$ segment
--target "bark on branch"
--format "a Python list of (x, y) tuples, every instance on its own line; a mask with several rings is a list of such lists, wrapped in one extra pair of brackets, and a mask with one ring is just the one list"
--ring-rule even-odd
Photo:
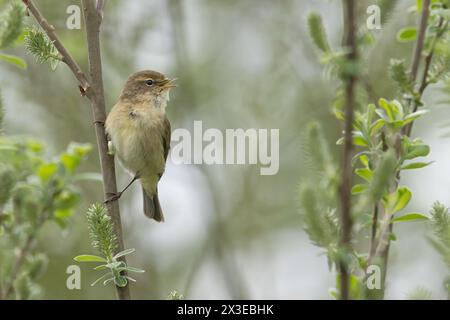
[[(340, 189), (341, 223), (342, 230), (341, 234), (340, 245), (346, 255), (351, 249), (351, 243), (353, 224), (351, 209), (351, 199), (352, 177), (353, 172), (352, 168), (353, 146), (352, 130), (355, 105), (355, 87), (357, 79), (356, 74), (347, 75), (345, 87), (345, 118), (344, 147), (343, 162), (342, 179)], [(357, 30), (356, 21), (356, 2), (353, 0), (344, 0), (344, 23), (345, 27), (344, 34), (344, 45), (350, 50), (347, 59), (347, 63), (356, 64), (357, 60), (357, 51), (356, 34)], [(350, 278), (347, 261), (340, 262), (340, 281), (341, 286), (340, 299), (347, 300), (350, 298), (349, 293), (349, 282)]]

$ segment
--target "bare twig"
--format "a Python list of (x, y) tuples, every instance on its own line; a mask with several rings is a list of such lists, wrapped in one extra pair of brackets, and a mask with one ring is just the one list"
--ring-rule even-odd
[(376, 247), (375, 246), (376, 237), (378, 221), (378, 213), (379, 209), (377, 204), (376, 203), (373, 210), (372, 221), (372, 226), (371, 235), (369, 256), (373, 256), (375, 252)]
[(428, 20), (430, 12), (430, 4), (431, 0), (424, 0), (422, 6), (422, 11), (421, 15), (417, 41), (413, 55), (411, 70), (411, 79), (413, 83), (415, 82), (417, 77), (421, 59), (423, 50)]
[[(117, 193), (117, 189), (115, 172), (114, 157), (108, 154), (108, 146), (104, 123), (106, 116), (104, 91), (102, 75), (102, 67), (100, 47), (100, 32), (101, 18), (94, 4), (93, 0), (83, 0), (82, 2), (84, 13), (88, 51), (90, 75), (92, 83), (93, 94), (91, 99), (95, 128), (103, 178), (103, 184), (105, 196), (105, 201), (109, 195)], [(119, 246), (119, 251), (124, 250), (121, 221), (118, 201), (109, 201), (105, 204), (112, 219)], [(118, 298), (122, 300), (130, 299), (130, 294), (128, 285), (124, 287), (116, 287)]]
[[(342, 231), (340, 242), (341, 248), (347, 252), (351, 249), (351, 242), (353, 223), (351, 208), (352, 167), (353, 147), (352, 129), (355, 105), (355, 87), (357, 79), (355, 74), (351, 74), (346, 80), (345, 97), (346, 101), (345, 106), (345, 122), (344, 145), (343, 163), (342, 180), (340, 188), (341, 221)], [(357, 30), (356, 21), (356, 2), (353, 0), (344, 0), (344, 13), (345, 35), (344, 44), (350, 51), (348, 55), (348, 63), (356, 64), (357, 58), (357, 51), (356, 34)], [(349, 293), (349, 273), (347, 261), (340, 262), (341, 284), (341, 291), (340, 298), (346, 300), (350, 298)]]
[[(61, 42), (58, 37), (53, 26), (51, 26), (38, 10), (32, 0), (23, 0), (29, 11), (35, 18), (39, 24), (54, 44), (56, 48), (61, 55), (63, 60), (68, 66), (80, 84), (80, 90), (82, 94), (88, 97), (91, 102), (95, 126), (96, 135), (103, 179), (104, 198), (107, 199), (112, 194), (117, 192), (116, 180), (114, 162), (114, 158), (107, 153), (107, 141), (104, 126), (104, 122), (106, 118), (104, 92), (103, 85), (99, 34), (102, 17), (101, 14), (104, 5), (104, 1), (97, 1), (95, 5), (93, 0), (83, 0), (83, 5), (89, 54), (89, 65), (91, 81), (89, 81), (85, 74), (75, 61)], [(112, 219), (119, 245), (119, 251), (124, 249), (121, 223), (119, 207), (117, 201), (111, 201), (106, 204), (108, 212)], [(117, 291), (117, 295), (119, 299), (129, 299), (130, 295), (128, 286), (122, 288), (116, 287)]]
[(58, 51), (61, 55), (64, 63), (68, 66), (76, 78), (80, 83), (84, 91), (88, 95), (90, 87), (89, 81), (81, 69), (64, 46), (57, 35), (53, 26), (49, 24), (47, 20), (43, 16), (35, 5), (31, 0), (23, 0), (23, 2), (26, 6), (28, 10), (35, 18), (38, 23), (41, 27), (46, 33)]

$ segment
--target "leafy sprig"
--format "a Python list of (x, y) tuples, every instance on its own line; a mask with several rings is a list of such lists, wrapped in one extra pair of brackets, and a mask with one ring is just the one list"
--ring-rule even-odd
[(35, 56), (36, 60), (40, 63), (50, 62), (52, 70), (54, 70), (62, 60), (62, 56), (61, 56), (56, 48), (53, 43), (44, 32), (37, 28), (34, 27), (27, 29), (25, 37), (25, 45), (28, 52)]
[(87, 254), (77, 256), (73, 259), (78, 262), (99, 262), (103, 263), (93, 268), (97, 271), (109, 270), (90, 285), (93, 286), (101, 282), (105, 285), (112, 283), (119, 287), (125, 287), (129, 281), (137, 281), (128, 275), (122, 274), (125, 272), (141, 273), (146, 271), (133, 267), (127, 266), (125, 262), (120, 260), (120, 258), (136, 251), (133, 249), (126, 249), (116, 254), (114, 254), (118, 246), (117, 242), (117, 238), (114, 233), (113, 223), (104, 206), (100, 204), (93, 204), (88, 210), (86, 215), (87, 217), (92, 247), (98, 250), (102, 256)]

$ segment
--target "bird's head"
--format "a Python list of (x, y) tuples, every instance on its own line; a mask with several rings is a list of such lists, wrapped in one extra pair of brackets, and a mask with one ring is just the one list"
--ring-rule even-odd
[(147, 101), (155, 104), (155, 108), (166, 104), (169, 99), (169, 93), (170, 89), (176, 87), (174, 84), (175, 79), (170, 79), (158, 72), (150, 70), (146, 70), (144, 71), (140, 71), (133, 74), (128, 78), (126, 82), (120, 98), (125, 100), (129, 100), (139, 102), (145, 102)]

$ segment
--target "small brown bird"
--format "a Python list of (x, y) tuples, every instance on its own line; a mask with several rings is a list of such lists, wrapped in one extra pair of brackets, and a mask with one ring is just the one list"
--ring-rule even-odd
[(144, 212), (146, 216), (159, 222), (164, 221), (163, 213), (159, 202), (157, 184), (164, 172), (166, 160), (169, 153), (171, 132), (170, 124), (165, 111), (169, 98), (169, 90), (175, 86), (173, 83), (174, 79), (168, 79), (162, 74), (155, 71), (146, 70), (132, 74), (127, 80), (118, 101), (109, 114), (106, 121), (106, 131), (109, 137), (110, 151), (117, 155), (119, 160), (124, 167), (135, 176), (130, 183), (120, 192), (106, 201), (117, 200), (122, 194), (135, 180), (140, 179), (143, 188)]

